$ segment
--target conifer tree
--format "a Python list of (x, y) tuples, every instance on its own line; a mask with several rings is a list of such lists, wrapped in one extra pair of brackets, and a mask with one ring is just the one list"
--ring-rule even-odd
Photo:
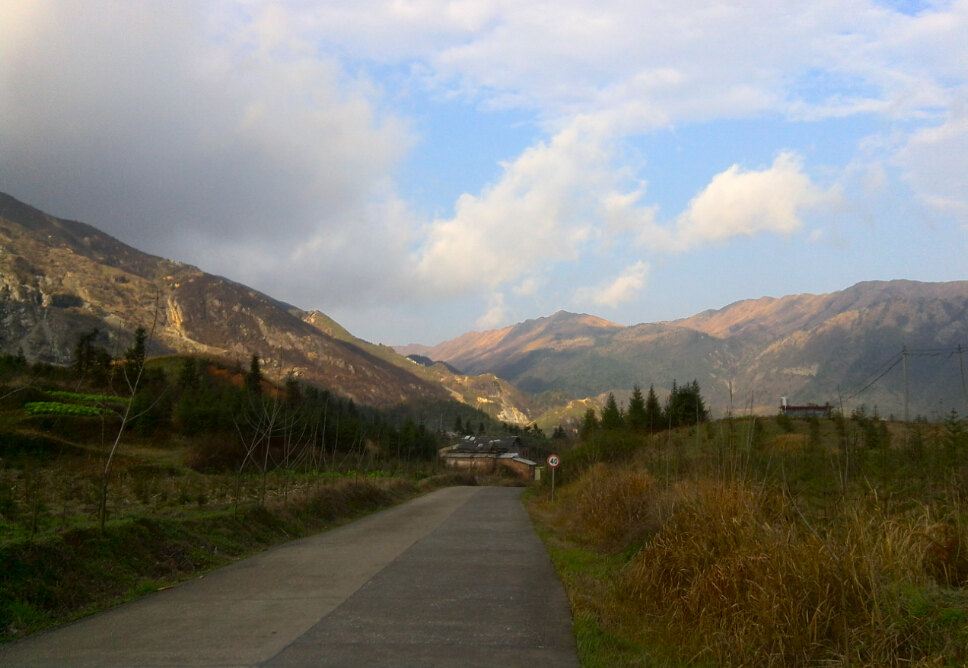
[(661, 406), (655, 392), (653, 384), (650, 387), (645, 403), (646, 423), (650, 433), (661, 427), (662, 423), (662, 411)]
[(701, 395), (699, 384), (696, 380), (680, 388), (674, 379), (670, 394), (667, 401), (664, 418), (667, 424), (673, 427), (707, 421), (708, 413)]
[(79, 337), (75, 347), (74, 356), (72, 367), (78, 376), (99, 385), (107, 383), (112, 369), (112, 357), (103, 347), (97, 346), (95, 342), (99, 334), (99, 330), (95, 328)]
[(298, 406), (302, 400), (302, 391), (301, 386), (293, 371), (290, 371), (287, 375), (285, 380), (286, 402), (290, 407)]
[(708, 418), (708, 412), (701, 394), (700, 387), (697, 380), (694, 379), (692, 383), (685, 388), (685, 397), (686, 399), (683, 419), (685, 423), (705, 422)]
[(72, 365), (75, 372), (80, 376), (88, 372), (94, 361), (94, 351), (95, 347), (94, 342), (100, 332), (96, 328), (79, 336), (75, 348), (73, 361)]
[(131, 347), (125, 353), (126, 366), (129, 370), (128, 373), (133, 373), (137, 374), (144, 365), (146, 357), (146, 347), (147, 333), (144, 327), (138, 327), (135, 332), (135, 339)]
[(647, 420), (646, 405), (639, 385), (634, 385), (632, 394), (630, 398), (626, 416), (628, 426), (633, 429), (638, 430), (643, 429), (648, 426)]
[(673, 379), (672, 385), (664, 407), (662, 419), (663, 424), (671, 428), (679, 425), (679, 390), (676, 379)]
[(245, 380), (245, 385), (247, 390), (254, 394), (261, 394), (261, 389), (262, 375), (259, 355), (253, 354), (251, 358), (249, 371), (246, 375)]
[(624, 423), (623, 417), (617, 405), (614, 395), (610, 391), (606, 403), (601, 412), (601, 425), (603, 429), (609, 430), (620, 429)]
[(184, 359), (179, 375), (178, 387), (182, 389), (195, 389), (198, 385), (198, 371), (196, 361), (194, 357), (188, 357)]
[(594, 408), (589, 407), (585, 412), (580, 430), (580, 435), (582, 438), (586, 438), (600, 427)]

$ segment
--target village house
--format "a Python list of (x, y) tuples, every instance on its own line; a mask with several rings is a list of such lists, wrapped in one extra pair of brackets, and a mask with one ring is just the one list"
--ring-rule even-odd
[(823, 405), (813, 404), (796, 405), (788, 404), (787, 397), (781, 397), (780, 413), (788, 416), (792, 418), (806, 418), (810, 417), (829, 418), (832, 413), (832, 407), (828, 402)]
[(509, 470), (523, 480), (534, 480), (537, 463), (521, 455), (523, 449), (520, 438), (493, 438), (480, 436), (465, 436), (457, 442), (440, 450), (439, 455), (446, 466), (460, 470), (490, 474), (504, 470)]

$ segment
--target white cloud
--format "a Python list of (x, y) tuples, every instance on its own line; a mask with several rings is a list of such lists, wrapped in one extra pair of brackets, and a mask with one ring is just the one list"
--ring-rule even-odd
[(968, 99), (939, 125), (923, 129), (914, 133), (896, 155), (895, 162), (902, 168), (904, 177), (923, 202), (940, 211), (957, 217), (964, 224), (968, 219)]
[(703, 244), (720, 241), (739, 236), (750, 236), (765, 232), (789, 234), (801, 229), (803, 213), (834, 201), (839, 197), (834, 190), (823, 191), (803, 172), (801, 160), (792, 153), (784, 152), (779, 154), (769, 168), (762, 170), (745, 170), (736, 164), (713, 177), (709, 184), (691, 200), (687, 208), (676, 218), (673, 226), (647, 225), (640, 236), (640, 244), (663, 250), (683, 250)]
[(628, 267), (614, 279), (599, 286), (579, 288), (575, 294), (575, 301), (579, 303), (590, 303), (614, 308), (636, 297), (646, 286), (649, 269), (649, 265), (643, 261), (638, 261)]
[(513, 287), (512, 290), (514, 294), (520, 297), (527, 297), (534, 296), (538, 291), (545, 281), (541, 278), (536, 276), (527, 276), (518, 284)]
[(441, 292), (451, 294), (497, 287), (533, 273), (537, 268), (561, 261), (578, 259), (583, 246), (593, 236), (596, 223), (602, 219), (602, 195), (618, 185), (620, 177), (611, 168), (607, 140), (596, 133), (595, 128), (579, 120), (547, 141), (532, 146), (511, 163), (505, 164), (501, 178), (478, 195), (463, 194), (458, 200), (453, 218), (435, 220), (427, 231), (427, 238), (417, 257), (417, 273), (421, 279)]
[(505, 306), (505, 302), (503, 293), (493, 293), (489, 298), (487, 310), (478, 319), (475, 324), (480, 328), (489, 329), (497, 327), (505, 323), (507, 318), (507, 312)]
[(755, 0), (739, 3), (692, 0), (676, 3), (630, 3), (625, 0), (539, 0), (535, 2), (422, 0), (403, 2), (332, 0), (314, 5), (253, 2), (251, 13), (276, 32), (299, 33), (328, 49), (375, 62), (411, 64), (420, 81), (447, 95), (462, 95), (490, 106), (533, 110), (555, 131), (579, 114), (594, 114), (624, 109), (627, 131), (712, 119), (777, 114), (796, 119), (835, 118), (862, 113), (907, 118), (936, 114), (950, 102), (951, 81), (964, 81), (964, 63), (968, 57), (968, 5), (963, 2), (939, 2), (911, 17), (874, 0), (819, 0), (808, 4)]

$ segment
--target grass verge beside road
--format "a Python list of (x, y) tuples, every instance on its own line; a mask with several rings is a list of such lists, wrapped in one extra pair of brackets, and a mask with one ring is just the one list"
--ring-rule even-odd
[(573, 629), (581, 665), (591, 668), (609, 668), (614, 666), (659, 665), (642, 643), (631, 640), (629, 636), (616, 634), (609, 608), (609, 591), (624, 562), (621, 558), (596, 552), (564, 539), (551, 528), (548, 509), (531, 500), (528, 505), (537, 532), (544, 543), (569, 598), (573, 619)]
[(701, 431), (682, 429), (657, 439), (631, 433), (612, 432), (563, 452), (559, 489), (552, 503), (546, 488), (529, 494), (527, 503), (571, 600), (578, 651), (583, 665), (904, 665), (963, 666), (968, 662), (968, 476), (961, 443), (948, 429), (921, 441), (896, 423), (894, 444), (866, 445), (849, 430), (866, 426), (858, 420), (810, 439), (817, 425), (764, 420), (733, 448), (740, 425), (722, 421)]
[(265, 505), (247, 504), (236, 513), (232, 508), (199, 511), (179, 517), (131, 516), (109, 522), (103, 535), (95, 526), (77, 527), (41, 537), (11, 541), (0, 545), (0, 561), (3, 565), (3, 577), (0, 581), (0, 641), (9, 641), (41, 629), (69, 621), (188, 579), (282, 542), (312, 534), (409, 499), (421, 493), (451, 484), (474, 484), (467, 476), (441, 475), (419, 481), (397, 478), (363, 478), (326, 481)]

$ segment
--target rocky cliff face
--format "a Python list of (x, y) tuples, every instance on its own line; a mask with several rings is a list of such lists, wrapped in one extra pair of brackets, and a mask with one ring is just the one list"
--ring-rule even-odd
[(239, 284), (186, 265), (145, 254), (85, 224), (52, 217), (0, 193), (0, 351), (13, 353), (22, 348), (29, 359), (67, 364), (79, 333), (97, 326), (103, 333), (103, 339), (115, 352), (125, 349), (135, 328), (156, 322), (153, 352), (200, 353), (245, 363), (253, 353), (261, 356), (268, 374), (281, 376), (291, 371), (300, 377), (334, 389), (362, 403), (386, 407), (417, 400), (451, 400), (448, 390), (306, 322), (310, 314)]
[(668, 389), (672, 380), (687, 381), (697, 378), (714, 407), (721, 412), (732, 402), (737, 409), (751, 400), (760, 411), (774, 410), (781, 395), (797, 403), (848, 400), (847, 410), (861, 403), (878, 407), (883, 414), (900, 413), (904, 385), (898, 368), (867, 390), (854, 397), (905, 345), (915, 349), (936, 349), (948, 352), (909, 358), (909, 380), (913, 411), (932, 415), (953, 408), (966, 412), (957, 355), (950, 354), (960, 343), (968, 352), (968, 282), (930, 283), (891, 281), (862, 283), (836, 293), (747, 300), (681, 320), (623, 327), (587, 316), (564, 313), (489, 332), (472, 333), (424, 350), (422, 354), (474, 373), (493, 372), (527, 391), (563, 390), (577, 398), (654, 383), (659, 391)]

